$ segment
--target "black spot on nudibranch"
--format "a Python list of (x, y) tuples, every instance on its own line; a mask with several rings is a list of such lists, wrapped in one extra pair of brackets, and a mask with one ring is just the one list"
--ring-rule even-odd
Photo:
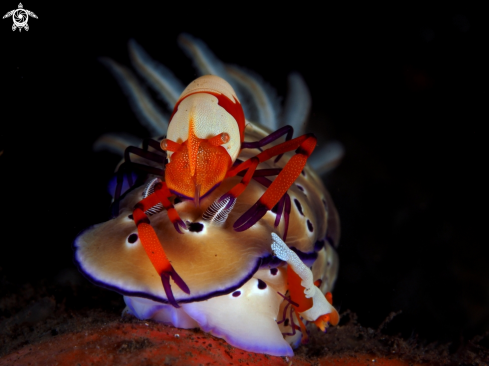
[(138, 235), (134, 233), (130, 234), (132, 235), (129, 235), (128, 239), (127, 239), (130, 244), (134, 244), (138, 239)]
[(304, 215), (304, 214), (302, 210), (302, 206), (300, 202), (295, 198), (294, 197), (294, 202), (298, 210), (303, 217)]
[(313, 225), (312, 224), (308, 218), (307, 220), (307, 226), (309, 231), (312, 232), (314, 231)]
[(258, 279), (258, 288), (261, 290), (263, 290), (267, 288), (267, 284), (263, 281), (260, 279)]
[(175, 205), (182, 202), (182, 201), (179, 197), (175, 197), (174, 200), (173, 204)]
[(191, 232), (201, 232), (203, 229), (204, 225), (202, 223), (198, 222), (196, 222), (188, 224), (188, 230)]
[(128, 218), (131, 220), (133, 220), (133, 215), (131, 214), (127, 216), (129, 217)]
[(232, 296), (235, 297), (239, 297), (241, 295), (241, 291), (236, 291), (232, 293)]
[(270, 269), (270, 271), (271, 275), (275, 276), (276, 274), (277, 276), (278, 270), (277, 268), (274, 268)]
[(297, 184), (296, 183), (297, 188), (303, 192), (305, 191), (303, 187)]
[(287, 327), (289, 324), (289, 319), (287, 318), (286, 320), (285, 318), (284, 325), (285, 326)]

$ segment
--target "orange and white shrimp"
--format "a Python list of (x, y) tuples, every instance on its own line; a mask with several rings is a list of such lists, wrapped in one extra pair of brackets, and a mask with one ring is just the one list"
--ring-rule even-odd
[[(318, 288), (320, 281), (314, 283), (312, 271), (305, 265), (295, 252), (291, 250), (277, 234), (271, 233), (273, 241), (271, 247), (275, 255), (280, 259), (287, 262), (287, 278), (288, 290), (290, 297), (286, 300), (290, 301), (288, 305), (292, 305), (296, 318), (299, 322), (303, 338), (304, 343), (307, 339), (307, 333), (301, 317), (308, 321), (312, 322), (320, 329), (324, 332), (329, 322), (332, 325), (337, 325), (339, 321), (339, 316), (337, 311), (332, 305), (332, 295), (330, 291), (325, 294)], [(289, 318), (292, 323), (294, 318), (292, 313)], [(293, 323), (291, 328), (295, 331)], [(286, 307), (283, 312), (286, 313)]]
[[(242, 180), (221, 197), (218, 202), (226, 202), (226, 209), (232, 209), (236, 200), (243, 192), (255, 174), (258, 164), (275, 157), (277, 162), (284, 153), (296, 150), (296, 154), (290, 158), (281, 170), (272, 171), (267, 175), (277, 175), (266, 191), (255, 204), (236, 221), (233, 226), (235, 231), (243, 231), (250, 228), (279, 202), (304, 169), (308, 158), (316, 146), (316, 138), (312, 133), (291, 139), (294, 129), (290, 126), (285, 126), (259, 141), (253, 142), (244, 142), (245, 119), (243, 110), (232, 87), (222, 78), (212, 75), (206, 75), (195, 80), (185, 89), (176, 104), (169, 124), (167, 138), (161, 141), (161, 149), (167, 152), (169, 161), (165, 168), (164, 179), (154, 187), (154, 192), (135, 206), (133, 216), (138, 229), (140, 240), (156, 270), (162, 278), (163, 285), (169, 297), (173, 298), (169, 281), (170, 276), (183, 291), (189, 291), (188, 287), (172, 267), (153, 229), (145, 212), (160, 204), (164, 206), (176, 230), (180, 233), (187, 228), (175, 209), (169, 199), (174, 195), (186, 199), (191, 199), (198, 205), (201, 198), (209, 194), (227, 178), (233, 177), (241, 172), (245, 172)], [(261, 148), (273, 142), (286, 134), (286, 141), (266, 149), (245, 161), (234, 165), (241, 150), (247, 148)], [(146, 151), (132, 150), (137, 154), (148, 156)]]

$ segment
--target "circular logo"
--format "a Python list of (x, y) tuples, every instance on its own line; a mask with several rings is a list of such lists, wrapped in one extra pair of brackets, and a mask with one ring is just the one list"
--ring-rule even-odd
[(25, 26), (26, 25), (28, 20), (28, 16), (27, 12), (23, 9), (16, 9), (13, 14), (12, 16), (14, 24), (18, 27), (20, 28)]

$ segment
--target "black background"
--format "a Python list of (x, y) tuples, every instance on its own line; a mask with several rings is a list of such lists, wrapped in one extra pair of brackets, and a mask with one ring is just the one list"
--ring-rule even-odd
[[(102, 133), (124, 131), (143, 137), (147, 135), (134, 116), (116, 82), (96, 58), (106, 56), (128, 66), (127, 41), (134, 37), (154, 59), (163, 62), (186, 84), (198, 75), (176, 43), (177, 35), (185, 31), (203, 40), (221, 60), (253, 69), (285, 96), (287, 73), (300, 71), (312, 91), (311, 128), (322, 142), (331, 138), (342, 142), (347, 152), (341, 166), (325, 179), (342, 219), (342, 238), (340, 242), (340, 274), (334, 294), (335, 303), (341, 310), (352, 309), (363, 325), (376, 328), (391, 311), (403, 310), (386, 329), (429, 341), (460, 342), (489, 330), (489, 274), (487, 254), (485, 186), (481, 180), (487, 166), (485, 150), (487, 114), (481, 105), (487, 93), (480, 80), (487, 39), (483, 39), (481, 12), (460, 6), (444, 7), (408, 5), (395, 7), (311, 5), (292, 7), (278, 2), (273, 12), (249, 3), (207, 4), (203, 5), (139, 2), (128, 5), (50, 4), (31, 1), (22, 4), (40, 18), (29, 20), (30, 31), (11, 31), (12, 18), (0, 20), (1, 59), (0, 142), (4, 152), (0, 159), (0, 277), (3, 285), (52, 280), (66, 269), (73, 268), (71, 243), (82, 229), (106, 219), (110, 200), (105, 187), (119, 158), (108, 153), (92, 153), (92, 144)], [(2, 2), (2, 15), (17, 7), (16, 2)]]

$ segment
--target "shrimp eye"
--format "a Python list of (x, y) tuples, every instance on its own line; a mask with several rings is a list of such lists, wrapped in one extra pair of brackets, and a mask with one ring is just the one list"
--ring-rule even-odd
[(230, 138), (229, 134), (225, 132), (221, 134), (221, 138), (223, 143), (224, 144), (228, 142), (229, 142)]
[(161, 149), (166, 151), (167, 150), (168, 142), (167, 144), (167, 139), (163, 139), (160, 143), (160, 145)]
[(160, 146), (162, 150), (166, 151), (175, 152), (179, 149), (181, 144), (175, 142), (169, 139), (164, 139), (160, 142)]
[(213, 137), (208, 140), (211, 145), (216, 146), (220, 146), (227, 143), (230, 139), (230, 135), (228, 133), (224, 132)]

